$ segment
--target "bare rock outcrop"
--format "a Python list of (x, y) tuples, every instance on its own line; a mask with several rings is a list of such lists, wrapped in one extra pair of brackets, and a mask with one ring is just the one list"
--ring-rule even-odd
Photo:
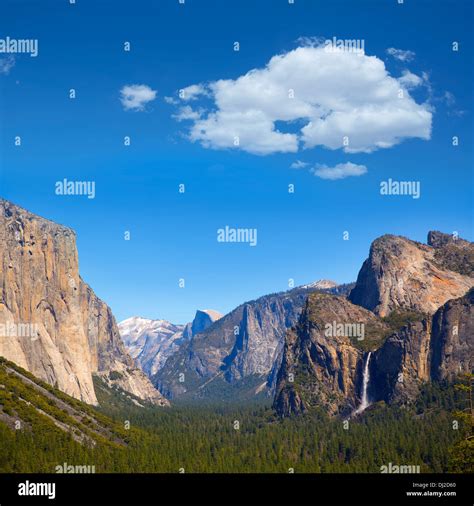
[[(456, 267), (456, 259), (467, 258), (467, 252), (472, 251), (473, 244), (461, 240), (457, 243), (440, 240), (439, 236), (435, 236), (436, 247), (422, 244), (400, 236), (386, 235), (375, 240), (371, 245), (369, 257), (364, 263), (359, 273), (356, 285), (349, 296), (349, 300), (370, 310), (382, 317), (397, 309), (409, 310), (432, 314), (448, 300), (463, 296), (474, 284), (474, 277), (461, 273), (461, 266)], [(448, 258), (448, 246), (450, 254)]]

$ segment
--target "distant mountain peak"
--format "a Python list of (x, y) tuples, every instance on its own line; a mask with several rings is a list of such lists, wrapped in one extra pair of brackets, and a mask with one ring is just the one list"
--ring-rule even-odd
[(136, 359), (145, 373), (150, 376), (155, 375), (164, 365), (167, 359), (178, 350), (182, 343), (208, 328), (216, 321), (220, 319), (223, 315), (217, 311), (210, 309), (197, 310), (193, 321), (184, 325), (174, 324), (166, 320), (145, 318), (138, 316), (134, 316), (120, 322), (118, 326), (122, 339), (131, 356)]
[(206, 309), (200, 310), (198, 309), (192, 322), (186, 327), (188, 327), (185, 331), (185, 337), (190, 337), (202, 332), (212, 325), (216, 321), (220, 319), (223, 315), (217, 311), (210, 309)]
[(301, 288), (305, 288), (324, 289), (329, 289), (338, 286), (338, 285), (335, 281), (325, 279), (321, 279), (308, 284), (302, 286)]
[(211, 309), (204, 309), (200, 310), (197, 310), (198, 313), (199, 311), (207, 314), (213, 321), (217, 321), (218, 319), (222, 318), (223, 315), (219, 312), (215, 310)]
[(135, 316), (122, 321), (117, 325), (122, 339), (128, 351), (133, 358), (137, 360), (144, 372), (149, 375), (155, 374), (159, 368), (163, 366), (169, 355), (175, 352), (182, 340), (184, 325), (176, 325), (166, 320), (158, 319), (151, 319)]

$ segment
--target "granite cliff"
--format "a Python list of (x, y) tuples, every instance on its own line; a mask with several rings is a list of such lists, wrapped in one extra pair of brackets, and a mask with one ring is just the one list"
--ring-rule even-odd
[(368, 259), (364, 263), (359, 273), (356, 284), (349, 296), (349, 300), (368, 309), (381, 316), (387, 316), (392, 311), (399, 308), (432, 314), (443, 304), (450, 299), (462, 296), (474, 285), (474, 278), (467, 274), (472, 270), (461, 260), (471, 254), (471, 265), (474, 265), (474, 245), (461, 239), (450, 241), (448, 235), (430, 232), (429, 240), (436, 237), (435, 242), (427, 245), (394, 235), (385, 235), (372, 242)]
[(381, 348), (375, 352), (371, 370), (373, 381), (372, 391), (374, 398), (392, 402), (409, 402), (415, 398), (422, 384), (429, 381), (454, 381), (459, 374), (472, 372), (474, 352), (474, 289), (471, 289), (465, 296), (449, 301), (439, 308), (436, 313), (421, 320), (407, 325), (389, 337)]
[(73, 230), (35, 215), (5, 200), (0, 200), (0, 355), (17, 364), (47, 382), (72, 396), (91, 404), (97, 403), (92, 377), (96, 374), (103, 378), (110, 386), (118, 387), (144, 400), (163, 405), (169, 404), (152, 385), (125, 350), (114, 318), (110, 309), (80, 277), (75, 234)]

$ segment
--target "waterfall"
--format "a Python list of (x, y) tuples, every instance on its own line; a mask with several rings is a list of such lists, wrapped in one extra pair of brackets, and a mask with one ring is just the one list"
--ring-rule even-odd
[(363, 374), (362, 393), (361, 402), (357, 409), (354, 411), (353, 415), (357, 415), (363, 412), (369, 405), (368, 395), (367, 390), (368, 392), (368, 385), (370, 380), (369, 361), (370, 363), (371, 352), (369, 352), (367, 356), (364, 368)]

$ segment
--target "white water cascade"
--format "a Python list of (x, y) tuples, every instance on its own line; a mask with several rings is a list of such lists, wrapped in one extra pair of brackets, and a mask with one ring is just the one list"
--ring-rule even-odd
[(367, 394), (370, 377), (369, 364), (371, 355), (370, 351), (367, 356), (365, 364), (363, 373), (362, 394), (361, 402), (357, 409), (353, 413), (353, 415), (357, 415), (363, 412), (369, 405), (368, 394)]

